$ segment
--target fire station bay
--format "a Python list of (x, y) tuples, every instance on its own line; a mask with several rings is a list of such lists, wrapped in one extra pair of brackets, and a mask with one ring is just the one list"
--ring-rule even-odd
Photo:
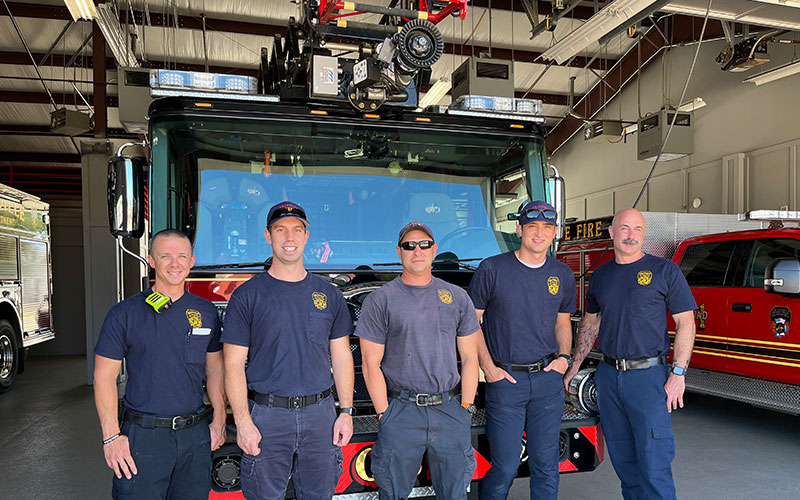
[(601, 500), (800, 498), (800, 439), (795, 432), (800, 406), (800, 1), (781, 0), (0, 0), (0, 490), (4, 499), (390, 500), (407, 498)]

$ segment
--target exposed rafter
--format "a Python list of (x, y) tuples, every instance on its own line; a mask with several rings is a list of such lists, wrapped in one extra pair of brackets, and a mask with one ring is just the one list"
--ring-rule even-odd
[[(266, 36), (280, 35), (285, 36), (287, 26), (237, 21), (205, 17), (205, 23), (208, 30), (239, 34)], [(8, 3), (16, 17), (29, 17), (33, 18), (66, 20), (71, 18), (65, 7), (36, 5), (32, 4)], [(469, 55), (489, 51), (489, 46), (479, 45), (465, 45), (450, 43), (445, 43), (445, 53)], [(203, 24), (201, 18), (187, 15), (178, 15), (177, 27), (182, 29), (203, 30)], [(175, 27), (174, 17), (150, 12), (149, 20), (153, 27)], [(517, 50), (513, 51), (515, 61), (522, 62), (534, 62), (541, 53), (536, 51)], [(511, 59), (512, 50), (503, 48), (491, 47), (492, 57), (503, 59)], [(589, 60), (581, 57), (571, 61), (570, 66), (575, 67), (584, 67)], [(138, 11), (133, 11), (133, 19), (138, 25), (142, 24), (143, 14)], [(600, 61), (593, 61), (591, 68), (601, 70), (608, 66)], [(547, 5), (547, 11), (539, 10), (544, 13), (549, 12), (549, 3), (540, 1), (540, 9), (544, 9), (543, 5)], [(515, 11), (523, 12), (520, 2), (515, 2)], [(616, 59), (604, 59), (609, 65), (614, 63)], [(492, 9), (503, 8), (496, 6), (493, 1)], [(487, 6), (489, 0), (483, 0)], [(505, 5), (510, 6), (507, 0)]]
[[(608, 71), (600, 81), (576, 103), (575, 108), (578, 113), (589, 118), (596, 116), (605, 106), (630, 84), (635, 82), (637, 77), (639, 56), (635, 45), (623, 56), (617, 64)], [(695, 42), (702, 28), (703, 19), (689, 16), (676, 15), (663, 18), (656, 24), (660, 30), (652, 29), (643, 38), (640, 44), (642, 67), (642, 72), (663, 55), (668, 44), (675, 45)], [(583, 127), (583, 121), (568, 116), (551, 129), (546, 140), (546, 147), (548, 154), (553, 154)], [(705, 39), (712, 39), (724, 36), (720, 21), (709, 19), (705, 34)], [(667, 41), (661, 33), (670, 33), (671, 40)], [(666, 23), (672, 23), (672, 27), (666, 28)]]

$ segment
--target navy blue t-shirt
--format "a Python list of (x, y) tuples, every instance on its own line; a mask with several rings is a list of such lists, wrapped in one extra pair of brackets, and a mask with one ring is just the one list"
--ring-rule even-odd
[(614, 260), (604, 263), (593, 273), (587, 294), (587, 313), (601, 313), (601, 320), (598, 339), (598, 351), (615, 359), (640, 359), (668, 354), (671, 345), (667, 329), (667, 310), (673, 315), (698, 308), (685, 278), (676, 264), (669, 260), (647, 254), (635, 262), (627, 264), (619, 264)]
[(571, 268), (549, 255), (540, 268), (530, 268), (521, 263), (513, 251), (485, 259), (480, 265), (470, 284), (469, 293), (476, 308), (484, 310), (483, 319), (483, 331), (489, 352), (495, 362), (527, 364), (534, 362), (558, 351), (558, 346), (554, 332), (558, 313), (573, 313), (576, 309), (575, 278)]
[(253, 277), (234, 291), (227, 307), (222, 342), (249, 347), (246, 375), (248, 388), (261, 393), (268, 393), (286, 397), (308, 395), (322, 392), (333, 385), (329, 345), (330, 340), (351, 335), (353, 324), (341, 291), (322, 278), (310, 273), (300, 282), (281, 281), (266, 272)]
[(123, 401), (126, 407), (134, 411), (168, 417), (188, 414), (199, 410), (203, 405), (206, 353), (221, 351), (219, 318), (215, 307), (212, 303), (188, 292), (184, 293), (170, 308), (159, 314), (144, 301), (153, 290), (149, 289), (121, 302), (112, 307), (105, 319), (94, 353), (104, 357), (116, 360), (126, 359), (128, 378)]

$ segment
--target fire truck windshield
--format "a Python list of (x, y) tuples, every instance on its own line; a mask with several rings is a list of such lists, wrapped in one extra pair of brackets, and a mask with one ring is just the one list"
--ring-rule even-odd
[(433, 229), (440, 258), (459, 259), (484, 258), (518, 246), (514, 223), (499, 224), (496, 209), (497, 198), (508, 199), (510, 195), (496, 196), (498, 186), (520, 185), (513, 181), (500, 182), (521, 169), (527, 173), (516, 204), (527, 198), (543, 196), (543, 160), (541, 139), (524, 136), (461, 133), (457, 131), (428, 130), (416, 124), (335, 124), (306, 121), (240, 121), (219, 119), (206, 121), (166, 121), (153, 124), (150, 205), (152, 233), (167, 227), (184, 229), (194, 241), (197, 266), (262, 262), (272, 255), (264, 236), (266, 215), (271, 205), (287, 199), (302, 205), (308, 214), (310, 235), (303, 257), (308, 269), (341, 270), (395, 261), (398, 230), (411, 220), (422, 221)]

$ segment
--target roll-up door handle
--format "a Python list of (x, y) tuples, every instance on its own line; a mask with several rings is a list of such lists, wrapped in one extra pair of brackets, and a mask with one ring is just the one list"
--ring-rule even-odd
[(732, 305), (732, 311), (737, 312), (751, 312), (752, 307), (751, 303), (735, 302)]

